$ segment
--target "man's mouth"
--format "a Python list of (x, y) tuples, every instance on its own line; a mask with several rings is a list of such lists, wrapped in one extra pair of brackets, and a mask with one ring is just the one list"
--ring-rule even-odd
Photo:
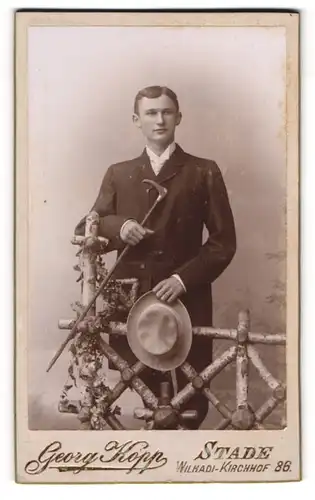
[(155, 129), (155, 132), (166, 132), (167, 129)]

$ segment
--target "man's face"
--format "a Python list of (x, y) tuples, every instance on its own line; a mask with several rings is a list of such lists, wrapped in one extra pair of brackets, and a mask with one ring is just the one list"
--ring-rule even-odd
[(181, 122), (181, 113), (177, 111), (175, 103), (167, 95), (161, 95), (160, 97), (154, 98), (149, 98), (143, 97), (138, 103), (138, 113), (133, 115), (133, 120), (137, 127), (141, 129), (148, 142), (166, 146), (174, 140), (175, 127)]

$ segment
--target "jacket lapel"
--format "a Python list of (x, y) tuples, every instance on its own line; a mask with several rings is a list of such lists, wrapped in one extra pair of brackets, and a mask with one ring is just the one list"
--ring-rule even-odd
[(154, 180), (160, 184), (166, 183), (180, 173), (182, 167), (185, 163), (185, 154), (181, 147), (176, 144), (176, 148), (174, 152), (169, 159), (166, 161), (158, 175), (155, 174), (151, 166), (150, 160), (147, 154), (145, 148), (142, 154), (139, 158), (139, 168), (138, 172), (141, 180), (145, 179), (149, 179)]
[(176, 143), (176, 148), (174, 152), (169, 159), (165, 163), (159, 173), (156, 177), (158, 183), (162, 184), (170, 180), (179, 174), (185, 162), (185, 154), (183, 150)]

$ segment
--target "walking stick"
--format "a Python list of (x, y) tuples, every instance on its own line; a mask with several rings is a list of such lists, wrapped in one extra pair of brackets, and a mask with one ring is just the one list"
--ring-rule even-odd
[[(69, 342), (71, 340), (75, 337), (79, 323), (84, 320), (89, 311), (96, 301), (98, 297), (104, 289), (108, 283), (117, 267), (131, 247), (127, 244), (117, 259), (115, 263), (109, 272), (103, 280), (100, 285), (97, 291), (91, 299), (78, 318), (72, 328), (68, 336), (62, 344), (50, 362), (46, 371), (49, 372), (52, 367), (60, 356)], [(164, 199), (167, 193), (167, 189), (154, 181), (149, 179), (146, 179), (141, 182), (150, 184), (157, 190), (158, 196), (154, 203), (140, 224), (144, 226), (151, 214), (159, 203)]]

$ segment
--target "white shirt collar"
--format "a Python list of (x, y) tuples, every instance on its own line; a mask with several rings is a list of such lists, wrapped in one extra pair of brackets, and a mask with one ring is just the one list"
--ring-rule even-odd
[(146, 151), (150, 159), (151, 163), (159, 164), (163, 165), (170, 157), (175, 150), (176, 146), (175, 142), (172, 142), (164, 151), (160, 156), (155, 154), (147, 145), (146, 147)]

